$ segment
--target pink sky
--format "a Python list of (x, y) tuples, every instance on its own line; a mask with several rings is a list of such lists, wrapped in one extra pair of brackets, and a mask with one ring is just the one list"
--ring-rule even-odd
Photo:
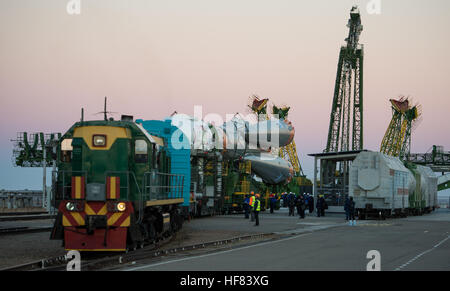
[[(176, 111), (192, 114), (194, 105), (203, 105), (204, 114), (212, 112), (221, 114), (245, 112), (248, 96), (257, 94), (274, 102), (291, 106), (290, 118), (296, 128), (296, 141), (302, 165), (308, 175), (312, 177), (313, 160), (306, 154), (323, 151), (326, 142), (339, 50), (348, 32), (346, 26), (351, 5), (359, 4), (364, 28), (360, 40), (365, 46), (364, 81), (364, 148), (378, 150), (391, 116), (388, 99), (407, 94), (422, 105), (423, 120), (413, 134), (412, 152), (426, 152), (433, 144), (442, 145), (450, 151), (449, 93), (450, 69), (450, 2), (446, 0), (381, 0), (381, 15), (369, 15), (366, 10), (367, 1), (224, 0), (135, 0), (131, 1), (81, 0), (81, 15), (67, 15), (65, 0), (1, 0), (0, 5), (0, 156), (2, 162), (0, 188), (22, 188), (20, 184), (12, 184), (12, 173), (17, 176), (23, 169), (10, 170), (11, 140), (20, 131), (65, 132), (80, 116), (80, 108), (84, 106), (86, 119), (101, 118), (96, 113), (102, 110), (104, 96), (108, 96), (110, 110), (145, 119), (161, 119)], [(38, 177), (27, 186), (38, 188), (42, 179)]]

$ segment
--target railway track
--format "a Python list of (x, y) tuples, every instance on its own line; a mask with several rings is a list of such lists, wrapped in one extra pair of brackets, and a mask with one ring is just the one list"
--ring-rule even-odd
[[(125, 253), (111, 255), (99, 254), (88, 254), (87, 258), (81, 261), (81, 270), (83, 271), (98, 270), (107, 267), (113, 267), (141, 260), (159, 257), (166, 255), (184, 252), (214, 246), (218, 246), (230, 244), (244, 240), (248, 240), (266, 238), (273, 236), (273, 233), (264, 233), (260, 234), (239, 236), (227, 239), (196, 243), (196, 244), (181, 246), (172, 248), (162, 249), (162, 247), (172, 241), (176, 236), (176, 234), (160, 240), (157, 242), (141, 248), (136, 248)], [(48, 258), (35, 261), (25, 264), (0, 269), (0, 271), (65, 271), (68, 260), (65, 256), (58, 256), (60, 257)]]
[(34, 211), (32, 212), (2, 212), (0, 213), (0, 217), (7, 216), (16, 216), (33, 215), (41, 215), (48, 214), (48, 212), (44, 211)]
[(14, 215), (6, 214), (8, 215), (2, 214), (0, 216), (0, 222), (3, 221), (10, 221), (29, 220), (49, 219), (52, 219), (56, 217), (56, 215), (46, 214), (18, 214)]
[(9, 235), (19, 234), (30, 233), (42, 232), (51, 231), (52, 227), (31, 227), (33, 228), (27, 227), (14, 227), (10, 228), (0, 228), (0, 236)]

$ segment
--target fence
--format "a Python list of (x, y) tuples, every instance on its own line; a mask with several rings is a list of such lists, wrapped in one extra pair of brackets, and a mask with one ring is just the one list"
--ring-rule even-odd
[(9, 209), (32, 208), (38, 208), (43, 207), (42, 200), (42, 191), (24, 190), (14, 190), (10, 191), (6, 190), (0, 190), (0, 209)]

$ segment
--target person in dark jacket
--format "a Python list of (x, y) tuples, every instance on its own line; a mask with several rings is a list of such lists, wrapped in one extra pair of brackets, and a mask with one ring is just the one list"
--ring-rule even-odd
[(350, 220), (349, 219), (349, 210), (350, 200), (348, 196), (345, 201), (344, 208), (344, 209), (346, 216), (346, 221)]
[(305, 210), (309, 208), (308, 204), (309, 202), (309, 197), (307, 193), (304, 193), (303, 196), (305, 204), (304, 203), (305, 207)]
[(288, 196), (288, 202), (289, 212), (289, 216), (295, 216), (294, 210), (295, 206), (295, 194), (294, 194), (291, 192)]
[(314, 211), (314, 197), (312, 195), (308, 195), (308, 199), (309, 199), (308, 203), (309, 209), (309, 213), (313, 213)]
[(349, 225), (356, 225), (355, 214), (355, 202), (353, 201), (353, 197), (350, 197), (349, 202), (348, 208), (349, 216)]
[(283, 194), (282, 192), (281, 198), (283, 201), (282, 207), (288, 207), (287, 198), (287, 194), (285, 191)]
[(270, 194), (269, 202), (270, 204), (270, 213), (274, 213), (275, 203), (276, 205), (276, 200), (275, 193), (274, 193)]
[(249, 217), (249, 213), (250, 207), (249, 202), (250, 204), (250, 200), (248, 196), (249, 195), (246, 195), (244, 200), (243, 205), (245, 217), (245, 219), (248, 219)]
[(323, 195), (320, 195), (318, 199), (316, 204), (317, 212), (317, 217), (325, 216), (324, 215), (324, 208), (325, 204), (324, 206), (325, 199), (324, 201)]
[(303, 195), (300, 194), (297, 198), (296, 201), (297, 210), (300, 217), (304, 219), (305, 217), (305, 200), (303, 196)]

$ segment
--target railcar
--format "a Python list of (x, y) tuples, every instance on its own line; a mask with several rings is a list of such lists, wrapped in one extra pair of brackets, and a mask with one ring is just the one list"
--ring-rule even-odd
[(415, 215), (419, 215), (432, 212), (435, 208), (437, 203), (437, 178), (431, 168), (424, 166), (412, 164), (405, 164), (408, 168), (413, 174), (416, 180), (416, 186), (415, 190), (409, 197), (409, 214)]
[(349, 176), (349, 195), (354, 198), (356, 210), (360, 219), (374, 217), (383, 219), (387, 217), (397, 216), (418, 215), (431, 212), (435, 208), (437, 193), (437, 179), (430, 168), (424, 166), (409, 164), (404, 164), (399, 158), (390, 156), (377, 152), (361, 152), (351, 164)]
[(352, 196), (355, 202), (355, 206), (359, 219), (374, 217), (383, 219), (390, 216), (406, 216), (409, 205), (409, 195), (414, 192), (416, 186), (416, 182), (413, 175), (403, 164), (398, 158), (389, 156), (385, 154), (377, 152), (360, 152), (352, 163), (349, 175), (349, 196)]
[(181, 205), (190, 198), (183, 195), (184, 175), (171, 173), (171, 161), (166, 149), (167, 140), (150, 134), (139, 124), (127, 119), (116, 121), (111, 119), (98, 121), (81, 121), (74, 124), (61, 138), (56, 146), (57, 170), (53, 172), (52, 201), (58, 212), (50, 238), (63, 240), (65, 250), (92, 251), (124, 251), (158, 239), (180, 229), (183, 221)]

